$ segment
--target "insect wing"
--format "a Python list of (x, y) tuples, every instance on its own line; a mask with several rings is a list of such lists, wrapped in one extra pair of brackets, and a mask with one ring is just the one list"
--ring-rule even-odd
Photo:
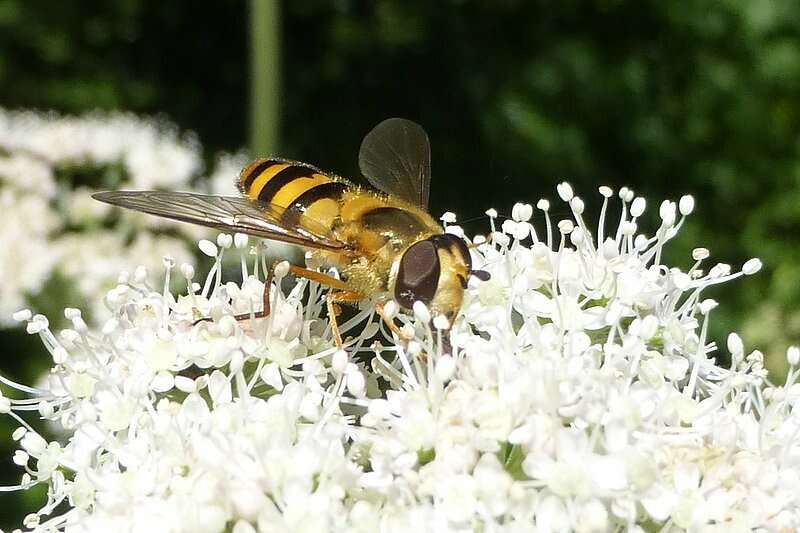
[(305, 216), (300, 217), (295, 224), (286, 224), (282, 219), (285, 209), (275, 205), (262, 203), (238, 197), (206, 195), (184, 192), (152, 191), (110, 191), (93, 194), (94, 199), (110, 204), (166, 218), (234, 232), (239, 232), (274, 240), (316, 248), (335, 251), (346, 249), (346, 244), (328, 236), (326, 228)]
[(414, 122), (398, 118), (390, 118), (382, 122), (367, 134), (362, 142), (359, 155), (359, 166), (362, 173), (373, 186), (387, 193), (395, 195), (426, 210), (428, 202), (430, 181), (430, 149), (428, 137), (423, 128)]

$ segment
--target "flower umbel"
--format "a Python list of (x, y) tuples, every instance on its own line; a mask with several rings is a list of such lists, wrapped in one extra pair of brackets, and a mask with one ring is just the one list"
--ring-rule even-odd
[[(462, 312), (452, 324), (419, 305), (407, 316), (390, 304), (383, 308), (409, 340), (394, 338), (367, 302), (340, 324), (346, 345), (336, 348), (324, 309), (324, 289), (312, 282), (277, 279), (271, 294), (273, 312), (267, 319), (236, 321), (234, 315), (259, 311), (265, 270), (262, 245), (250, 247), (244, 235), (200, 243), (215, 262), (203, 284), (195, 281), (194, 269), (165, 258), (166, 281), (153, 287), (145, 270), (123, 275), (105, 299), (114, 316), (99, 330), (89, 329), (76, 309), (64, 311), (73, 328), (54, 334), (43, 316), (17, 313), (53, 356), (53, 366), (45, 385), (38, 389), (2, 381), (29, 394), (27, 400), (0, 400), (0, 409), (20, 422), (14, 461), (26, 470), (17, 488), (47, 484), (48, 501), (24, 522), (33, 531), (104, 531), (137, 530), (203, 532), (344, 531), (605, 531), (794, 530), (800, 526), (800, 420), (793, 410), (799, 396), (797, 348), (788, 353), (791, 370), (783, 386), (768, 381), (760, 352), (747, 353), (738, 334), (728, 337), (729, 365), (719, 363), (705, 333), (716, 302), (703, 298), (705, 288), (759, 271), (757, 258), (735, 270), (724, 264), (707, 266), (709, 251), (698, 247), (687, 271), (661, 264), (662, 251), (695, 207), (691, 197), (659, 205), (660, 225), (651, 237), (639, 233), (638, 221), (647, 204), (628, 189), (620, 190), (621, 216), (613, 227), (607, 217), (612, 190), (601, 186), (602, 215), (595, 229), (587, 224), (583, 200), (564, 182), (557, 191), (574, 215), (568, 220), (550, 221), (548, 201), (538, 202), (545, 230), (533, 228), (534, 207), (518, 203), (501, 225), (490, 209), (491, 235), (472, 239), (473, 266), (492, 274), (489, 280), (470, 279)], [(58, 426), (62, 438), (48, 442), (20, 416), (31, 410)], [(241, 253), (242, 284), (223, 281), (220, 269), (222, 254)], [(176, 296), (167, 289), (175, 275), (186, 278), (187, 291)], [(446, 215), (447, 231), (464, 236), (451, 213)]]
[[(189, 243), (206, 234), (195, 226), (170, 222), (132, 213), (116, 214), (90, 196), (98, 190), (158, 188), (236, 193), (230, 178), (243, 164), (243, 155), (222, 155), (217, 159), (212, 177), (203, 179), (201, 146), (193, 134), (179, 132), (176, 127), (160, 118), (139, 117), (128, 113), (90, 113), (78, 117), (29, 111), (12, 111), (0, 108), (0, 203), (4, 216), (0, 239), (5, 245), (0, 255), (0, 329), (14, 326), (11, 314), (22, 306), (39, 303), (57, 308), (65, 302), (94, 303), (85, 309), (87, 322), (97, 325), (109, 317), (102, 298), (112, 285), (119, 272), (144, 262), (151, 270), (159, 267), (161, 255), (168, 253), (183, 261), (193, 261)], [(229, 190), (221, 190), (221, 176), (226, 178)]]

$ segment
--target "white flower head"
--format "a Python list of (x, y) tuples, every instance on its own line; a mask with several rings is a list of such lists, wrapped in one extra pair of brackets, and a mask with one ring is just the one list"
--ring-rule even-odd
[[(336, 346), (321, 286), (303, 279), (288, 283), (285, 265), (270, 288), (271, 315), (258, 319), (263, 291), (263, 246), (248, 249), (236, 236), (200, 244), (212, 265), (207, 279), (195, 281), (195, 269), (179, 268), (187, 287), (176, 294), (145, 272), (174, 274), (181, 260), (154, 258), (150, 267), (120, 277), (105, 299), (113, 317), (100, 329), (87, 326), (78, 310), (65, 311), (72, 327), (55, 336), (46, 318), (26, 311), (14, 315), (39, 336), (55, 361), (45, 384), (35, 388), (2, 380), (30, 396), (20, 400), (0, 396), (0, 410), (17, 420), (15, 463), (25, 469), (18, 488), (47, 484), (48, 502), (24, 521), (34, 531), (158, 530), (250, 533), (256, 531), (585, 531), (632, 530), (709, 531), (721, 524), (740, 530), (796, 530), (800, 525), (800, 432), (796, 414), (798, 349), (786, 352), (793, 369), (783, 386), (768, 381), (759, 351), (747, 352), (741, 337), (731, 333), (726, 344), (733, 363), (721, 367), (706, 332), (717, 301), (704, 299), (703, 288), (755, 272), (753, 261), (738, 271), (726, 266), (698, 276), (661, 263), (662, 250), (679, 226), (674, 203), (661, 204), (661, 225), (650, 239), (623, 230), (645, 207), (629, 188), (618, 191), (624, 207), (603, 187), (603, 213), (617, 205), (622, 213), (618, 228), (587, 226), (583, 204), (567, 184), (557, 190), (575, 216), (554, 226), (543, 203), (546, 231), (521, 233), (533, 209), (518, 203), (511, 223), (495, 229), (490, 240), (473, 240), (473, 267), (487, 274), (470, 278), (461, 311), (453, 321), (434, 315), (421, 302), (408, 314), (389, 301), (381, 305), (386, 328), (371, 302), (338, 319), (344, 345)], [(64, 438), (50, 443), (23, 422), (27, 410), (57, 424)], [(219, 253), (241, 254), (242, 282), (225, 281), (219, 274)], [(693, 260), (704, 261), (708, 251), (697, 249)], [(681, 217), (691, 211), (683, 200)]]
[[(177, 258), (194, 263), (188, 241), (195, 241), (208, 234), (205, 229), (131, 212), (124, 212), (91, 198), (94, 191), (115, 188), (148, 189), (155, 188), (220, 192), (217, 186), (224, 176), (232, 194), (234, 179), (245, 162), (243, 154), (219, 156), (212, 178), (201, 179), (202, 161), (199, 143), (193, 134), (179, 132), (175, 126), (159, 118), (138, 117), (129, 113), (97, 112), (74, 116), (28, 111), (10, 111), (0, 108), (0, 204), (4, 215), (0, 238), (10, 253), (0, 253), (0, 274), (4, 279), (0, 292), (0, 327), (14, 326), (11, 316), (15, 310), (34, 301), (56, 297), (88, 303), (92, 323), (99, 324), (109, 317), (102, 300), (120, 270), (132, 270), (140, 263), (151, 264), (165, 247), (172, 248)], [(84, 185), (63, 187), (77, 170)], [(51, 284), (65, 289), (41, 294), (43, 288)]]

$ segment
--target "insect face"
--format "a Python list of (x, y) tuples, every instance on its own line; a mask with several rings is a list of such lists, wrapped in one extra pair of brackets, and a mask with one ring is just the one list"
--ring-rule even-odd
[(446, 233), (435, 235), (412, 244), (400, 257), (394, 281), (393, 297), (404, 308), (411, 308), (416, 300), (428, 305), (435, 313), (440, 313), (452, 318), (457, 312), (462, 300), (467, 278), (471, 271), (471, 261), (467, 245), (456, 236)]

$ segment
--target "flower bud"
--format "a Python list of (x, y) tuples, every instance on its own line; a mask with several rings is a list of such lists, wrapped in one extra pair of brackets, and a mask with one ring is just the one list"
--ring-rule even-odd
[(642, 197), (636, 197), (633, 201), (630, 207), (630, 213), (632, 217), (640, 217), (644, 212), (646, 208), (646, 200)]
[(563, 201), (568, 202), (573, 198), (574, 193), (572, 188), (570, 184), (566, 182), (563, 182), (557, 185), (557, 191), (560, 197)]
[(333, 371), (340, 374), (344, 372), (348, 364), (349, 360), (348, 353), (344, 350), (337, 350), (332, 357), (331, 363), (331, 367)]
[(796, 346), (790, 346), (787, 350), (786, 355), (789, 366), (797, 366), (800, 361), (800, 348)]
[(584, 212), (585, 208), (585, 204), (580, 197), (575, 196), (569, 202), (572, 209), (576, 214), (580, 215)]
[(216, 245), (212, 242), (206, 239), (203, 239), (198, 242), (198, 246), (202, 253), (210, 257), (216, 257), (218, 250)]
[(742, 272), (746, 275), (751, 275), (759, 272), (763, 265), (760, 259), (756, 258), (752, 258), (744, 263), (742, 268)]
[(694, 198), (690, 195), (685, 195), (680, 198), (679, 205), (679, 210), (682, 216), (686, 216), (692, 213), (694, 209)]
[(234, 246), (238, 249), (242, 249), (246, 247), (249, 239), (247, 234), (241, 233), (234, 233)]
[(514, 221), (519, 222), (526, 222), (530, 220), (533, 214), (533, 207), (529, 204), (516, 203), (512, 209), (512, 217)]
[(456, 216), (454, 213), (450, 212), (445, 212), (440, 218), (441, 221), (446, 224), (451, 224), (456, 222)]
[(217, 242), (218, 246), (224, 249), (230, 248), (233, 244), (233, 238), (230, 234), (222, 233), (217, 236)]
[(412, 309), (414, 314), (417, 319), (427, 324), (431, 319), (431, 315), (429, 310), (425, 304), (420, 301), (415, 301)]
[(30, 320), (32, 316), (32, 312), (28, 309), (24, 309), (16, 312), (11, 316), (15, 321), (22, 322)]
[(450, 323), (446, 316), (440, 314), (433, 318), (433, 323), (434, 327), (438, 330), (446, 330), (450, 328)]

